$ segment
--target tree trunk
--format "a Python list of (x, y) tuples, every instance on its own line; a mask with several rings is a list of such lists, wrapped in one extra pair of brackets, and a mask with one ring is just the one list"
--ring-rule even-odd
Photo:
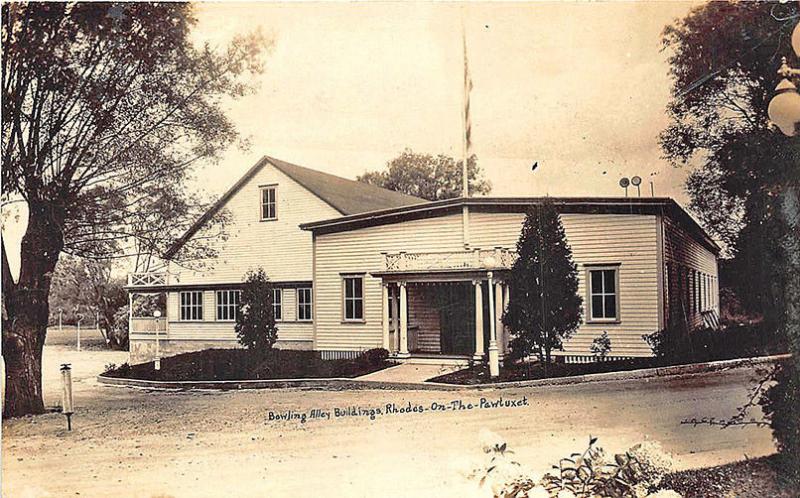
[(6, 371), (6, 385), (3, 418), (42, 413), (44, 409), (42, 394), (42, 355), (49, 315), (49, 305), (48, 300), (52, 275), (63, 246), (63, 225), (65, 214), (62, 203), (32, 200), (28, 202), (29, 213), (27, 230), (22, 240), (20, 274), (18, 283), (14, 283), (7, 265), (7, 259), (3, 258), (4, 299), (5, 311), (2, 342)]

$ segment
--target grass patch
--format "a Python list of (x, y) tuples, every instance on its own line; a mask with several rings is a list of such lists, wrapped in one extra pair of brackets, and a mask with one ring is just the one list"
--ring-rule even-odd
[(386, 368), (395, 364), (388, 360), (388, 351), (381, 349), (373, 349), (364, 352), (354, 359), (323, 360), (318, 352), (273, 349), (265, 352), (256, 352), (239, 348), (231, 349), (210, 349), (171, 356), (161, 360), (161, 370), (155, 371), (153, 362), (132, 365), (124, 364), (120, 366), (109, 365), (103, 375), (110, 377), (165, 381), (225, 381), (282, 379), (327, 378), (338, 377), (353, 378)]
[(714, 467), (683, 471), (670, 474), (665, 477), (661, 484), (663, 488), (675, 490), (685, 498), (720, 498), (737, 497), (762, 498), (766, 497), (777, 498), (790, 498), (800, 496), (800, 490), (797, 483), (791, 483), (787, 480), (782, 478), (776, 469), (777, 459), (775, 454), (767, 457), (752, 459)]

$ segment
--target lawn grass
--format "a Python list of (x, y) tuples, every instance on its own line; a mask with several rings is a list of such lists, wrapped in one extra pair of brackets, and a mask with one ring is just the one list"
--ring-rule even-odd
[(278, 379), (331, 378), (338, 377), (353, 378), (386, 368), (395, 364), (387, 360), (388, 352), (381, 349), (367, 350), (354, 359), (322, 360), (318, 352), (274, 349), (264, 352), (257, 352), (239, 348), (230, 349), (211, 349), (181, 354), (161, 359), (161, 370), (155, 370), (153, 362), (131, 365), (112, 366), (102, 375), (118, 378), (165, 381), (229, 381)]
[(662, 482), (662, 488), (671, 489), (681, 494), (685, 498), (726, 498), (730, 497), (745, 498), (791, 498), (800, 496), (800, 491), (797, 487), (797, 483), (790, 483), (780, 478), (780, 474), (776, 470), (776, 455), (752, 459), (714, 467), (677, 472), (667, 475)]

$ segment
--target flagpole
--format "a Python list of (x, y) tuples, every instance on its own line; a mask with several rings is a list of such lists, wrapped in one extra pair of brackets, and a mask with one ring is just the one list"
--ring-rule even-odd
[(468, 151), (469, 117), (468, 113), (470, 82), (468, 70), (465, 29), (462, 12), (461, 26), (462, 30), (463, 59), (464, 69), (464, 77), (462, 97), (462, 191), (464, 199), (469, 197), (468, 172), (467, 162), (468, 160)]

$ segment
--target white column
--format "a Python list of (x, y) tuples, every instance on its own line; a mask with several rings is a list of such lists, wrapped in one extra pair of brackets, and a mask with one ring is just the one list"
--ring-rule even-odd
[(488, 281), (489, 302), (490, 338), (488, 352), (490, 375), (491, 377), (495, 377), (499, 376), (499, 354), (497, 342), (497, 334), (495, 318), (494, 288), (492, 271), (487, 273)]
[(393, 346), (395, 354), (399, 351), (400, 347), (399, 313), (399, 308), (398, 304), (399, 296), (399, 290), (398, 286), (393, 286), (392, 291), (390, 294), (392, 297), (391, 301), (392, 311), (392, 326), (394, 333), (394, 342)]
[(407, 291), (406, 282), (400, 282), (400, 308), (399, 312), (400, 318), (400, 349), (397, 357), (409, 357), (410, 355), (408, 349), (408, 332), (407, 299)]
[(382, 284), (382, 337), (382, 347), (388, 351), (390, 346), (389, 341), (389, 302), (388, 283), (384, 282)]
[(473, 284), (475, 288), (475, 347), (474, 360), (482, 360), (484, 355), (484, 325), (483, 321), (482, 290), (482, 280), (473, 280)]
[(505, 344), (506, 343), (502, 318), (504, 307), (504, 302), (503, 304), (504, 296), (503, 285), (499, 280), (495, 284), (495, 309), (496, 331), (499, 354), (499, 358), (503, 359), (506, 351)]
[[(504, 293), (504, 301), (503, 312), (507, 311), (510, 301), (510, 286), (508, 282), (503, 285)], [(504, 323), (503, 327), (504, 347), (504, 351), (508, 353), (509, 349), (510, 335), (508, 327)]]
[(128, 295), (129, 312), (128, 333), (129, 346), (128, 357), (128, 364), (132, 364), (131, 357), (131, 342), (130, 340), (132, 336), (133, 306), (133, 292), (129, 292)]

